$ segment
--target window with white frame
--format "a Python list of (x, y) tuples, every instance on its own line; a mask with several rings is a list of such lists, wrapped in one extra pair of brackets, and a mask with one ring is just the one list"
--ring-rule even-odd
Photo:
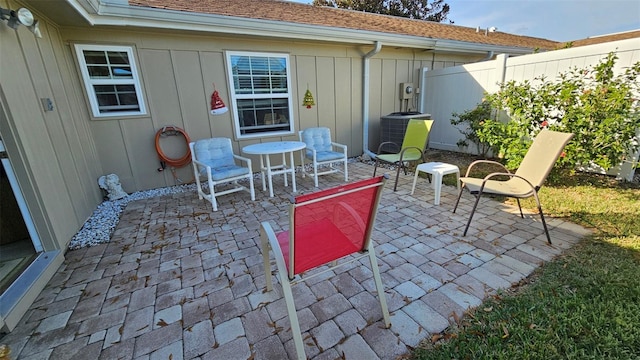
[(76, 44), (75, 48), (86, 90), (94, 117), (124, 116), (141, 115), (146, 114), (146, 110), (132, 47), (126, 46), (86, 45)]
[(227, 52), (227, 63), (231, 92), (231, 100), (236, 122), (236, 134), (238, 138), (256, 137), (265, 135), (292, 134), (294, 130), (292, 123), (292, 99), (290, 81), (289, 58), (287, 54), (269, 53), (239, 52)]

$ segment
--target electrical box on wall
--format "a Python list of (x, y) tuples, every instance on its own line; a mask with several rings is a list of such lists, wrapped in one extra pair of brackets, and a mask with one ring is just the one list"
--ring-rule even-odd
[(399, 95), (400, 100), (410, 99), (414, 97), (415, 88), (413, 83), (400, 83), (400, 97)]

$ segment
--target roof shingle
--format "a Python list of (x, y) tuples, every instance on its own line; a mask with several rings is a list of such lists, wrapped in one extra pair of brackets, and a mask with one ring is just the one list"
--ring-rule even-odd
[(517, 47), (547, 49), (553, 49), (558, 48), (560, 43), (555, 41), (532, 37), (516, 35), (500, 32), (487, 33), (483, 30), (478, 31), (474, 28), (460, 26), (429, 21), (419, 20), (327, 7), (322, 7), (286, 1), (274, 0), (236, 0), (232, 1), (212, 0), (129, 0), (130, 5), (135, 6), (189, 12), (220, 15), (245, 18), (268, 20), (340, 28), (422, 37), (432, 39), (440, 39), (482, 44)]

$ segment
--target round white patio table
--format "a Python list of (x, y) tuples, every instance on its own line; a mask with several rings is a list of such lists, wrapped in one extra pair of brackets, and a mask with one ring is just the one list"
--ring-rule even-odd
[[(291, 174), (291, 178), (293, 193), (297, 192), (295, 177), (295, 166), (293, 153), (303, 149), (307, 146), (304, 142), (296, 141), (278, 141), (274, 142), (269, 142), (247, 145), (241, 149), (245, 154), (260, 155), (260, 163), (263, 191), (266, 191), (265, 182), (265, 171), (267, 176), (269, 188), (269, 193), (270, 197), (274, 197), (272, 179), (273, 175), (283, 174), (285, 186), (288, 186), (287, 174)], [(282, 154), (282, 164), (271, 166), (270, 155), (275, 155)], [(287, 165), (286, 154), (289, 153), (289, 158), (290, 166)]]

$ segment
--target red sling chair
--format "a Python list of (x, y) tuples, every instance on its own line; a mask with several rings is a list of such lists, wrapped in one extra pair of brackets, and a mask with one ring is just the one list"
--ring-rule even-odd
[[(382, 310), (385, 326), (390, 328), (390, 319), (374, 249), (371, 238), (379, 201), (387, 176), (385, 175), (295, 197), (290, 206), (290, 229), (276, 234), (268, 222), (262, 222), (261, 240), (266, 279), (267, 292), (273, 289), (269, 257), (269, 247), (273, 250), (279, 278), (282, 285), (298, 359), (306, 359), (302, 336), (296, 312), (291, 286), (295, 284), (365, 257), (369, 258)], [(329, 263), (331, 267), (307, 274), (302, 278), (302, 273)], [(354, 254), (339, 265), (336, 260)]]

